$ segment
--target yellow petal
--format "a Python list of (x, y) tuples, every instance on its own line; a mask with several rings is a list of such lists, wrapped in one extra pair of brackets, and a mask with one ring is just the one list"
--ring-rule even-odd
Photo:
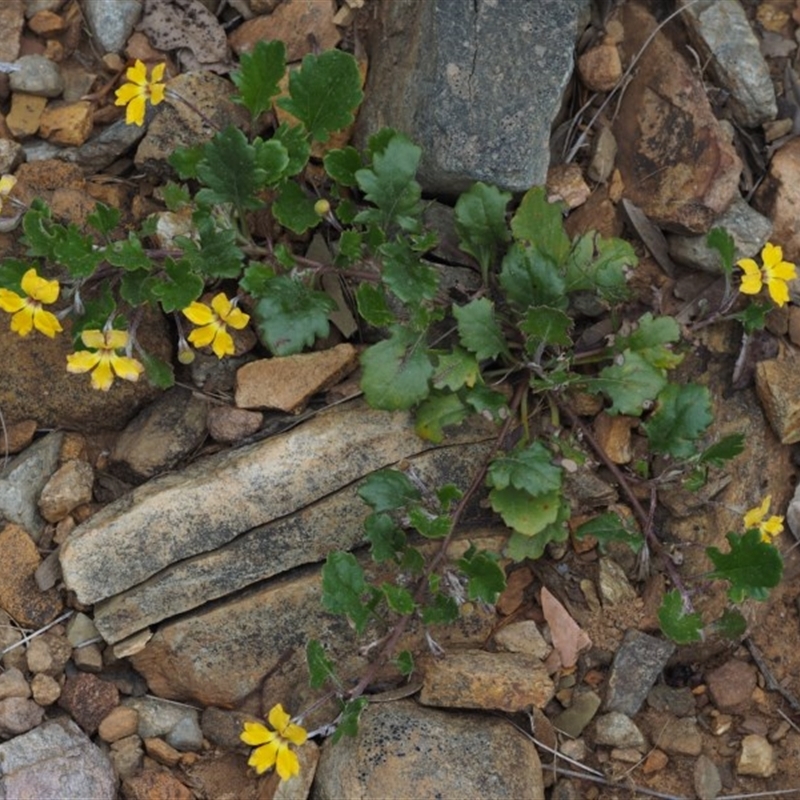
[(232, 304), (231, 302), (224, 293), (219, 293), (212, 299), (211, 304), (212, 307), (220, 319), (227, 321), (228, 316), (231, 312), (232, 308)]
[(22, 337), (26, 336), (33, 330), (33, 311), (29, 306), (25, 305), (22, 309), (13, 315), (11, 321), (11, 331), (17, 333)]
[(275, 765), (279, 746), (277, 741), (272, 741), (255, 749), (251, 754), (248, 761), (248, 765), (256, 769), (257, 774), (261, 774)]
[(761, 290), (763, 283), (761, 270), (755, 262), (749, 259), (743, 259), (737, 263), (745, 273), (741, 280), (740, 291), (746, 294), (757, 294)]
[(0, 179), (0, 195), (7, 196), (11, 191), (16, 184), (17, 180), (15, 176), (9, 175), (3, 175)]
[(145, 118), (146, 104), (146, 99), (142, 96), (133, 98), (128, 104), (126, 111), (126, 124), (134, 124), (138, 126), (142, 126)]
[(164, 100), (166, 88), (164, 84), (157, 84), (150, 87), (150, 100), (153, 106), (156, 106)]
[(795, 265), (789, 262), (782, 261), (772, 267), (768, 268), (767, 273), (769, 277), (784, 280), (791, 280), (797, 277)]
[(48, 311), (41, 309), (36, 309), (33, 314), (33, 321), (36, 329), (50, 338), (54, 338), (56, 333), (61, 332), (63, 329), (55, 315)]
[(188, 307), (182, 310), (182, 313), (192, 322), (197, 325), (207, 325), (212, 322), (215, 318), (214, 314), (210, 308), (205, 304), (196, 301), (191, 303)]
[(116, 350), (126, 347), (128, 340), (128, 335), (127, 331), (114, 329), (110, 329), (105, 334), (105, 340), (104, 345), (107, 349)]
[(116, 96), (115, 105), (120, 106), (126, 105), (135, 98), (140, 97), (146, 92), (145, 88), (134, 84), (129, 83), (123, 85), (116, 90), (115, 95)]
[(120, 356), (111, 356), (111, 364), (115, 373), (118, 377), (132, 382), (136, 382), (144, 371), (143, 365), (137, 360), (133, 358)]
[(270, 731), (267, 727), (260, 723), (252, 722), (244, 722), (244, 730), (240, 735), (240, 739), (247, 744), (253, 746), (264, 744), (274, 740), (277, 735), (276, 731)]
[(298, 746), (303, 744), (307, 741), (308, 735), (306, 729), (300, 726), (290, 722), (282, 732), (282, 736), (293, 744)]
[(0, 288), (0, 309), (10, 313), (13, 313), (18, 311), (26, 305), (25, 300), (13, 291), (4, 288)]
[(237, 308), (233, 308), (225, 321), (227, 324), (236, 329), (243, 329), (248, 323), (250, 319), (249, 315), (248, 315)]
[(283, 709), (282, 704), (279, 703), (273, 706), (268, 715), (268, 720), (270, 724), (278, 733), (282, 735), (284, 730), (289, 723), (291, 718), (289, 714)]
[(769, 268), (777, 264), (782, 260), (783, 256), (781, 247), (767, 242), (762, 249), (761, 256), (765, 268)]
[(36, 288), (31, 295), (34, 299), (44, 304), (50, 304), (55, 302), (58, 298), (60, 290), (59, 282), (56, 280), (47, 280), (39, 277)]
[(188, 337), (189, 342), (198, 348), (210, 345), (215, 338), (217, 331), (217, 326), (214, 324), (210, 324), (197, 328), (190, 333)]
[(67, 371), (71, 373), (78, 374), (87, 372), (95, 368), (100, 360), (100, 354), (86, 350), (67, 355)]
[(789, 301), (789, 292), (787, 283), (785, 281), (773, 279), (769, 279), (767, 283), (770, 296), (777, 306), (782, 307)]
[(299, 773), (300, 769), (298, 757), (287, 745), (279, 746), (276, 762), (276, 770), (281, 780), (288, 780)]
[(106, 343), (105, 336), (102, 331), (95, 329), (81, 331), (81, 337), (83, 344), (87, 347), (95, 349), (105, 349)]
[(157, 83), (163, 80), (166, 65), (165, 61), (154, 66), (151, 73), (151, 83)]
[(751, 509), (744, 515), (744, 525), (747, 530), (758, 527), (765, 515), (767, 514), (771, 500), (771, 495), (767, 495), (762, 502), (761, 505)]
[(103, 391), (108, 391), (113, 383), (113, 375), (110, 358), (107, 353), (100, 357), (98, 364), (92, 373), (92, 384), (93, 388)]
[(762, 534), (766, 533), (770, 537), (777, 536), (784, 531), (783, 516), (773, 516), (761, 524), (761, 528)]
[(137, 59), (135, 62), (134, 66), (127, 68), (126, 75), (127, 80), (139, 85), (142, 86), (146, 85), (147, 79), (146, 66), (141, 60)]
[(223, 358), (226, 355), (232, 355), (236, 352), (232, 337), (223, 326), (219, 326), (212, 345), (212, 349), (219, 359)]

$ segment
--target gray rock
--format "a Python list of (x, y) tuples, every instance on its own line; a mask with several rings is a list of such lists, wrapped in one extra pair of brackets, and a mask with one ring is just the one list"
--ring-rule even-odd
[(343, 737), (334, 747), (328, 740), (323, 747), (311, 795), (314, 800), (331, 800), (344, 797), (407, 797), (411, 786), (416, 797), (457, 797), (461, 800), (510, 799), (543, 800), (544, 796), (541, 767), (535, 746), (506, 722), (495, 718), (425, 709), (408, 700), (394, 703), (370, 704), (360, 719), (358, 737)]
[(38, 511), (37, 503), (40, 493), (56, 468), (64, 433), (53, 432), (30, 446), (21, 454), (10, 461), (6, 469), (0, 472), (0, 516), (23, 527), (35, 541), (38, 541), (45, 524)]
[(32, 700), (24, 697), (12, 696), (0, 701), (0, 738), (9, 738), (29, 731), (41, 723), (44, 715), (44, 710)]
[(594, 691), (585, 691), (574, 694), (570, 707), (552, 719), (555, 728), (573, 738), (577, 738), (594, 717), (601, 704), (601, 699)]
[(125, 698), (123, 705), (135, 709), (139, 715), (137, 735), (142, 739), (164, 737), (173, 748), (183, 751), (196, 750), (201, 747), (203, 735), (200, 726), (199, 710), (151, 697)]
[(363, 146), (368, 137), (387, 124), (403, 132), (422, 148), (423, 155), (418, 177), (424, 189), (432, 193), (453, 194), (466, 190), (474, 181), (480, 180), (519, 192), (544, 183), (549, 163), (550, 128), (562, 102), (562, 94), (573, 70), (573, 52), (581, 15), (589, 6), (582, 0), (514, 0), (453, 3), (448, 0), (394, 0), (379, 5), (375, 37), (371, 44), (369, 86), (358, 119), (357, 138)]
[(620, 711), (631, 716), (638, 712), (647, 695), (675, 648), (674, 644), (631, 629), (626, 634), (622, 644), (615, 655), (608, 681), (604, 708), (609, 711)]
[(647, 702), (648, 706), (658, 711), (668, 711), (678, 717), (694, 715), (696, 709), (696, 700), (689, 687), (677, 688), (671, 687), (664, 684), (658, 684), (647, 694)]
[(9, 81), (11, 90), (50, 98), (57, 97), (63, 92), (64, 83), (58, 67), (54, 62), (42, 55), (28, 55), (18, 58), (14, 65), (19, 68), (10, 74)]
[(730, 92), (730, 105), (736, 120), (745, 127), (756, 127), (776, 117), (777, 107), (774, 88), (767, 63), (761, 53), (758, 40), (750, 26), (745, 10), (740, 2), (721, 2), (714, 0), (689, 1), (680, 0), (684, 11), (682, 18), (699, 53), (702, 63), (707, 63), (711, 73), (720, 86)]
[(92, 137), (82, 145), (73, 151), (74, 155), (70, 159), (92, 174), (108, 166), (145, 135), (147, 128), (143, 126), (127, 125), (123, 119), (116, 122), (105, 128), (97, 135)]
[(599, 561), (598, 582), (601, 597), (604, 605), (617, 605), (631, 602), (637, 597), (637, 593), (629, 581), (623, 568), (615, 561), (608, 557), (601, 557)]
[(612, 711), (597, 718), (595, 722), (595, 739), (596, 743), (615, 747), (628, 748), (628, 747), (642, 750), (647, 747), (647, 742), (643, 734), (632, 720), (621, 712)]
[(84, 7), (84, 13), (94, 35), (96, 41), (104, 52), (121, 52), (142, 12), (142, 0), (87, 0)]
[[(756, 211), (742, 198), (737, 196), (726, 212), (717, 219), (713, 226), (724, 228), (734, 239), (734, 262), (741, 258), (750, 258), (756, 256), (771, 236), (773, 225), (769, 218)], [(722, 265), (719, 252), (707, 245), (706, 236), (686, 236), (670, 233), (667, 237), (669, 253), (674, 260), (690, 267), (696, 268), (712, 274), (723, 274)]]
[(0, 138), (0, 173), (5, 174), (13, 173), (16, 169), (25, 159), (25, 153), (22, 145), (15, 141), (10, 139)]
[(649, 717), (649, 732), (654, 741), (658, 741), (658, 747), (666, 753), (676, 755), (699, 756), (702, 751), (703, 744), (701, 732), (695, 719), (690, 717), (675, 718), (668, 714), (657, 714)]
[(141, 773), (144, 761), (144, 751), (141, 738), (137, 735), (132, 735), (116, 741), (110, 745), (110, 758), (118, 775), (123, 780)]
[(8, 798), (91, 798), (95, 800), (112, 800), (116, 798), (117, 780), (109, 759), (71, 720), (62, 719), (47, 722), (34, 730), (0, 745), (0, 796)]
[(201, 749), (203, 740), (203, 734), (198, 721), (198, 715), (183, 717), (169, 732), (166, 737), (167, 743), (178, 751), (196, 751)]
[(202, 443), (206, 435), (207, 402), (182, 387), (172, 387), (131, 421), (116, 441), (111, 453), (109, 469), (113, 474), (129, 482), (142, 482), (174, 467), (179, 461), (195, 451)]
[(719, 771), (715, 763), (707, 755), (700, 755), (695, 763), (693, 774), (693, 780), (694, 788), (699, 800), (715, 800), (722, 789), (722, 783)]

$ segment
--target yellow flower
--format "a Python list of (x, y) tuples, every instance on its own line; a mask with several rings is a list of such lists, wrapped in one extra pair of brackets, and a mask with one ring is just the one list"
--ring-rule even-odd
[(25, 298), (10, 290), (0, 287), (0, 309), (13, 314), (11, 321), (11, 330), (23, 337), (27, 336), (34, 328), (51, 338), (58, 332), (62, 331), (62, 327), (55, 315), (43, 309), (42, 304), (53, 304), (58, 298), (60, 288), (57, 280), (47, 280), (39, 276), (34, 267), (25, 272), (21, 281), (21, 287), (26, 296)]
[(307, 738), (307, 730), (291, 722), (289, 714), (285, 712), (281, 704), (277, 704), (270, 711), (268, 717), (269, 724), (276, 730), (271, 730), (261, 723), (244, 722), (244, 732), (240, 734), (241, 741), (257, 748), (251, 753), (248, 763), (259, 775), (275, 766), (281, 780), (287, 780), (300, 772), (298, 756), (289, 748), (290, 743), (297, 746), (304, 744)]
[(134, 358), (117, 355), (116, 351), (126, 347), (128, 343), (128, 334), (125, 330), (106, 330), (84, 330), (81, 334), (82, 343), (93, 350), (80, 351), (67, 356), (67, 371), (71, 373), (84, 373), (92, 370), (91, 380), (93, 388), (103, 391), (109, 391), (115, 376), (135, 383), (144, 370), (143, 365)]
[(744, 523), (746, 530), (757, 528), (761, 534), (761, 542), (770, 543), (772, 538), (778, 536), (783, 530), (783, 517), (774, 515), (765, 520), (771, 500), (771, 495), (767, 495), (760, 506), (751, 509), (744, 515)]
[(235, 351), (233, 340), (227, 329), (228, 324), (235, 329), (243, 329), (249, 321), (250, 317), (239, 309), (228, 299), (224, 293), (219, 293), (211, 300), (211, 306), (195, 301), (181, 312), (195, 325), (201, 326), (192, 331), (187, 340), (197, 348), (211, 345), (213, 351), (220, 359), (226, 355), (233, 355)]
[(780, 307), (786, 304), (789, 300), (788, 281), (797, 277), (795, 264), (783, 260), (782, 247), (767, 243), (762, 250), (761, 255), (763, 267), (759, 267), (755, 261), (747, 258), (739, 260), (737, 264), (744, 272), (741, 282), (740, 291), (745, 294), (752, 295), (758, 294), (765, 283), (773, 301)]
[(162, 102), (165, 96), (165, 86), (162, 82), (166, 65), (162, 63), (154, 66), (149, 81), (147, 77), (147, 70), (145, 64), (137, 59), (133, 67), (128, 68), (126, 75), (129, 82), (124, 84), (116, 90), (115, 106), (127, 106), (126, 113), (126, 123), (141, 126), (144, 122), (147, 99), (155, 106)]
[(0, 212), (1, 212), (4, 204), (5, 198), (8, 197), (17, 182), (16, 176), (8, 175), (3, 175), (0, 179)]

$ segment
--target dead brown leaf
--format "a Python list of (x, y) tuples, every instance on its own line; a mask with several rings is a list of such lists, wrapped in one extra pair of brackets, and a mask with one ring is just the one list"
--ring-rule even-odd
[(587, 633), (578, 625), (565, 608), (545, 586), (541, 591), (541, 603), (544, 616), (548, 623), (554, 648), (558, 652), (563, 667), (567, 669), (575, 666), (579, 652), (589, 647), (592, 643)]

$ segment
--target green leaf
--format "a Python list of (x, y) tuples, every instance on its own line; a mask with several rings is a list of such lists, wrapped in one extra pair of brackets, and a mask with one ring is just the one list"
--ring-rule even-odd
[(658, 618), (662, 630), (667, 636), (678, 644), (688, 644), (702, 639), (703, 622), (700, 614), (696, 612), (690, 613), (685, 610), (680, 592), (676, 589), (665, 594), (661, 605), (658, 611)]
[(230, 77), (238, 89), (238, 96), (233, 97), (234, 101), (243, 105), (249, 110), (254, 120), (262, 113), (271, 108), (272, 98), (280, 92), (279, 83), (286, 69), (285, 43), (277, 40), (268, 42), (262, 41), (256, 42), (251, 53), (242, 52), (239, 57), (240, 68), (230, 73)]
[(575, 532), (576, 537), (580, 539), (591, 536), (597, 539), (601, 549), (605, 550), (608, 543), (614, 541), (624, 542), (635, 553), (639, 553), (644, 545), (644, 537), (637, 531), (632, 529), (622, 520), (618, 514), (611, 512), (606, 512), (580, 525)]
[(6, 288), (17, 293), (22, 296), (21, 281), (23, 276), (31, 267), (30, 261), (24, 260), (14, 259), (6, 258), (0, 264), (0, 287)]
[(527, 536), (533, 536), (539, 533), (548, 525), (557, 519), (561, 501), (561, 491), (552, 491), (533, 498), (528, 492), (513, 486), (508, 486), (502, 489), (495, 488), (490, 491), (489, 498), (492, 507), (495, 512), (499, 513), (506, 525), (514, 530)]
[(435, 394), (428, 397), (422, 402), (416, 411), (415, 418), (415, 432), (422, 438), (435, 443), (441, 443), (444, 439), (444, 427), (460, 424), (468, 415), (469, 410), (457, 394), (447, 393), (449, 394)]
[(457, 323), (460, 341), (463, 346), (475, 354), (478, 360), (496, 359), (499, 354), (508, 355), (508, 346), (495, 316), (493, 303), (487, 298), (483, 297), (472, 301), (464, 306), (453, 306), (452, 311)]
[(230, 228), (218, 228), (213, 217), (207, 214), (197, 214), (194, 219), (199, 241), (183, 236), (176, 237), (175, 242), (183, 252), (185, 260), (193, 270), (207, 278), (238, 278), (242, 272), (244, 255), (236, 244), (236, 232)]
[(153, 264), (145, 252), (141, 241), (133, 232), (129, 232), (128, 238), (115, 241), (111, 243), (105, 248), (104, 255), (106, 260), (112, 265), (128, 271), (149, 270)]
[(506, 587), (505, 573), (498, 564), (495, 556), (485, 551), (480, 551), (466, 555), (457, 562), (459, 567), (468, 578), (468, 596), (470, 600), (480, 600), (490, 605), (494, 605), (500, 594)]
[(395, 316), (389, 307), (383, 287), (362, 281), (356, 290), (356, 302), (359, 313), (368, 324), (377, 327), (387, 326), (395, 320)]
[(441, 539), (447, 536), (450, 532), (452, 528), (452, 519), (447, 515), (442, 515), (438, 516), (430, 514), (420, 507), (414, 507), (408, 510), (408, 518), (411, 526), (427, 539)]
[(358, 723), (361, 714), (368, 704), (368, 700), (362, 696), (356, 699), (347, 701), (343, 706), (336, 731), (331, 736), (331, 743), (334, 744), (339, 741), (344, 734), (353, 737), (358, 735)]
[(323, 164), (327, 173), (331, 178), (342, 186), (353, 187), (357, 185), (356, 172), (364, 166), (360, 153), (353, 147), (349, 146), (342, 149), (332, 149), (323, 157)]
[(414, 661), (413, 656), (409, 650), (402, 650), (393, 661), (399, 672), (404, 676), (408, 676), (412, 674), (414, 670)]
[[(255, 210), (261, 207), (262, 203), (255, 195), (266, 184), (268, 173), (263, 167), (257, 165), (256, 156), (256, 147), (248, 142), (243, 132), (234, 126), (229, 126), (224, 131), (217, 133), (211, 141), (205, 144), (203, 151), (204, 158), (196, 165), (197, 176), (208, 188), (201, 189), (195, 197), (198, 202), (210, 205), (231, 203), (240, 211)], [(288, 156), (280, 143), (274, 143), (273, 150), (277, 147), (282, 150), (285, 158), (284, 167), (288, 160)]]
[(597, 378), (588, 381), (589, 392), (604, 392), (612, 401), (612, 406), (608, 409), (608, 413), (638, 416), (642, 413), (644, 404), (654, 400), (667, 383), (662, 371), (654, 367), (639, 354), (626, 350), (622, 355), (622, 363), (617, 363), (602, 370)]
[(204, 145), (198, 144), (191, 147), (179, 147), (168, 157), (167, 161), (176, 171), (181, 180), (192, 180), (198, 178), (198, 165), (204, 160)]
[(80, 335), (84, 330), (102, 329), (115, 312), (117, 307), (108, 282), (102, 285), (99, 295), (89, 298), (83, 297), (83, 313), (73, 324), (71, 333), (76, 350), (86, 349), (82, 342)]
[(445, 484), (436, 490), (436, 494), (440, 504), (440, 507), (447, 512), (454, 503), (461, 499), (463, 493), (458, 487), (453, 484)]
[(506, 208), (512, 197), (510, 193), (500, 191), (496, 187), (477, 182), (466, 192), (461, 194), (455, 206), (455, 226), (459, 239), (460, 249), (474, 257), (480, 266), (484, 276), (488, 275), (489, 270), (497, 261), (500, 253), (511, 238), (506, 221)]
[(510, 486), (528, 493), (532, 497), (559, 492), (562, 484), (562, 469), (552, 463), (553, 456), (548, 449), (537, 440), (528, 446), (519, 446), (508, 454), (495, 457), (490, 464), (487, 473), (487, 483), (496, 490), (503, 490)]
[(309, 676), (309, 683), (312, 689), (321, 689), (329, 679), (338, 684), (338, 680), (331, 660), (327, 658), (323, 647), (317, 639), (311, 639), (307, 642), (306, 649), (306, 659)]
[(630, 334), (626, 336), (618, 336), (615, 343), (615, 349), (620, 352), (626, 349), (636, 353), (653, 366), (660, 369), (672, 369), (682, 362), (684, 356), (674, 353), (667, 345), (677, 342), (681, 339), (680, 327), (674, 317), (664, 316), (654, 318), (651, 313), (647, 312), (639, 320), (636, 329)]
[(282, 145), (288, 156), (288, 162), (281, 172), (281, 177), (290, 177), (298, 174), (306, 167), (310, 154), (310, 146), (307, 134), (301, 126), (291, 126), (287, 123), (282, 123), (271, 138)]
[(524, 196), (511, 221), (512, 234), (517, 242), (526, 242), (535, 246), (536, 250), (555, 265), (561, 265), (565, 262), (570, 250), (570, 241), (564, 230), (561, 206), (547, 202), (544, 187), (533, 187)]
[(563, 502), (556, 521), (546, 526), (534, 536), (529, 536), (519, 532), (514, 532), (509, 538), (504, 549), (504, 555), (518, 562), (527, 559), (536, 560), (542, 556), (548, 543), (553, 542), (562, 542), (566, 540), (569, 534), (565, 521), (569, 516), (569, 505)]
[(382, 263), (382, 281), (403, 303), (417, 305), (434, 298), (437, 292), (439, 279), (437, 270), (425, 264), (415, 252), (411, 249), (406, 241), (385, 242), (379, 249)]
[(357, 170), (355, 174), (356, 180), (367, 200), (375, 206), (356, 215), (356, 222), (373, 223), (385, 230), (395, 224), (408, 231), (418, 230), (421, 211), (421, 188), (415, 178), (422, 150), (400, 134), (395, 134), (382, 152), (375, 154), (371, 167)]
[[(254, 150), (255, 162), (257, 170), (263, 185), (272, 185), (277, 183), (288, 175), (291, 165), (289, 152), (283, 142), (274, 137), (265, 141), (258, 137), (252, 143)], [(259, 209), (262, 205), (261, 201), (257, 199)]]
[(398, 553), (402, 551), (406, 543), (406, 535), (397, 525), (389, 514), (383, 513), (373, 513), (368, 516), (364, 522), (366, 539), (370, 542), (370, 552), (374, 562), (379, 563), (396, 559)]
[(744, 434), (736, 433), (725, 437), (707, 448), (700, 456), (699, 463), (707, 463), (716, 467), (721, 467), (725, 461), (731, 460), (744, 452), (745, 446), (745, 439)]
[(348, 266), (352, 264), (361, 257), (362, 249), (362, 236), (359, 231), (351, 230), (345, 230), (342, 233), (338, 242), (338, 249), (335, 262), (337, 266)]
[(725, 608), (720, 618), (713, 623), (714, 628), (718, 634), (730, 640), (737, 641), (745, 635), (747, 628), (747, 622), (743, 615), (736, 609)]
[(362, 633), (370, 617), (369, 609), (362, 599), (368, 589), (363, 570), (352, 554), (334, 550), (328, 556), (322, 570), (322, 605), (329, 612), (347, 617), (353, 624), (358, 634)]
[(568, 347), (572, 345), (572, 341), (569, 335), (569, 331), (572, 326), (572, 319), (560, 309), (544, 306), (530, 307), (519, 325), (520, 330), (528, 336), (529, 342), (528, 350), (532, 352), (538, 345), (558, 345)]
[(174, 373), (172, 365), (144, 351), (139, 353), (143, 365), (145, 369), (145, 374), (152, 385), (161, 389), (167, 389), (173, 386), (175, 382), (174, 377)]
[(109, 207), (99, 201), (92, 212), (87, 215), (86, 222), (101, 234), (106, 236), (116, 229), (120, 219), (121, 213), (118, 209)]
[(261, 263), (256, 262), (249, 265), (245, 270), (244, 275), (240, 282), (240, 287), (246, 292), (257, 298), (266, 296), (269, 292), (271, 281), (276, 277), (274, 270), (271, 266)]
[(455, 600), (451, 597), (438, 592), (434, 596), (431, 602), (422, 609), (422, 620), (425, 625), (451, 624), (459, 619), (459, 607)]
[(314, 344), (317, 337), (326, 337), (329, 332), (328, 316), (336, 307), (334, 301), (324, 293), (310, 289), (300, 281), (288, 276), (278, 276), (269, 281), (265, 296), (260, 299), (254, 309), (257, 328), (263, 341), (275, 355), (282, 356), (295, 354)]
[(277, 220), (285, 227), (297, 234), (301, 234), (319, 224), (320, 217), (315, 210), (315, 200), (307, 195), (298, 184), (290, 181), (285, 183), (281, 186), (277, 200), (272, 204), (272, 210)]
[(729, 598), (736, 603), (748, 598), (764, 601), (768, 596), (768, 590), (779, 584), (783, 568), (783, 560), (778, 550), (773, 544), (761, 541), (761, 532), (757, 529), (752, 529), (740, 536), (731, 532), (726, 537), (730, 546), (729, 553), (723, 553), (716, 547), (708, 547), (705, 552), (716, 568), (707, 577), (725, 580), (731, 584), (728, 591)]
[(402, 328), (395, 328), (391, 337), (368, 348), (361, 356), (362, 375), (361, 386), (368, 404), (376, 409), (391, 410), (409, 409), (427, 397), (430, 391), (429, 383), (434, 373), (434, 367), (419, 337)]
[(138, 270), (131, 272), (125, 272), (122, 277), (120, 285), (120, 297), (132, 307), (136, 307), (156, 298), (152, 294), (152, 287), (157, 284), (157, 279), (144, 270)]
[(482, 384), (477, 384), (465, 393), (465, 399), (468, 405), (484, 417), (494, 422), (499, 422), (507, 418), (509, 414), (507, 396)]
[(406, 474), (398, 470), (387, 468), (370, 474), (361, 485), (358, 490), (358, 496), (378, 514), (388, 511), (404, 508), (409, 505), (418, 503), (421, 498), (420, 492), (409, 479)]
[(453, 393), (465, 386), (473, 388), (480, 380), (481, 376), (479, 364), (475, 356), (460, 347), (456, 346), (448, 353), (437, 354), (436, 371), (433, 380), (434, 387), (438, 389), (448, 389)]
[(403, 615), (408, 615), (414, 612), (416, 606), (410, 592), (406, 589), (384, 581), (379, 588), (383, 594), (390, 609), (396, 613)]
[(750, 334), (765, 328), (767, 316), (774, 307), (770, 302), (766, 301), (761, 302), (755, 301), (750, 301), (742, 311), (732, 315), (734, 319), (738, 320), (742, 323), (745, 333)]
[(695, 442), (704, 432), (713, 420), (710, 392), (707, 388), (696, 384), (680, 384), (670, 383), (658, 394), (656, 409), (644, 425), (651, 449), (656, 453), (669, 454), (676, 458), (688, 458), (696, 453)]
[(186, 187), (169, 180), (161, 189), (161, 196), (166, 206), (169, 211), (176, 212), (181, 208), (189, 204), (191, 200), (191, 196)]
[(709, 247), (717, 250), (720, 256), (722, 269), (724, 273), (731, 274), (733, 270), (735, 253), (735, 244), (733, 238), (724, 228), (717, 227), (710, 230), (705, 241)]
[(167, 277), (152, 286), (151, 293), (160, 303), (165, 313), (182, 310), (200, 297), (204, 288), (204, 281), (194, 273), (186, 260), (182, 259), (177, 262), (167, 257), (164, 262), (164, 267)]
[(325, 142), (332, 132), (345, 128), (354, 121), (354, 111), (362, 102), (361, 78), (356, 60), (353, 56), (340, 50), (329, 50), (318, 55), (309, 54), (304, 57), (300, 69), (291, 71), (289, 79), (289, 97), (278, 98), (277, 104), (301, 121), (316, 141)]
[(564, 310), (568, 304), (564, 279), (554, 261), (535, 248), (514, 244), (509, 249), (503, 260), (499, 281), (510, 302), (522, 309), (526, 309), (531, 306), (547, 306)]
[(565, 266), (566, 291), (570, 292), (579, 291), (590, 291), (611, 302), (617, 302), (624, 299), (628, 295), (626, 272), (637, 264), (638, 260), (631, 245), (623, 240), (614, 238), (604, 239), (593, 231), (580, 237), (574, 242)]

